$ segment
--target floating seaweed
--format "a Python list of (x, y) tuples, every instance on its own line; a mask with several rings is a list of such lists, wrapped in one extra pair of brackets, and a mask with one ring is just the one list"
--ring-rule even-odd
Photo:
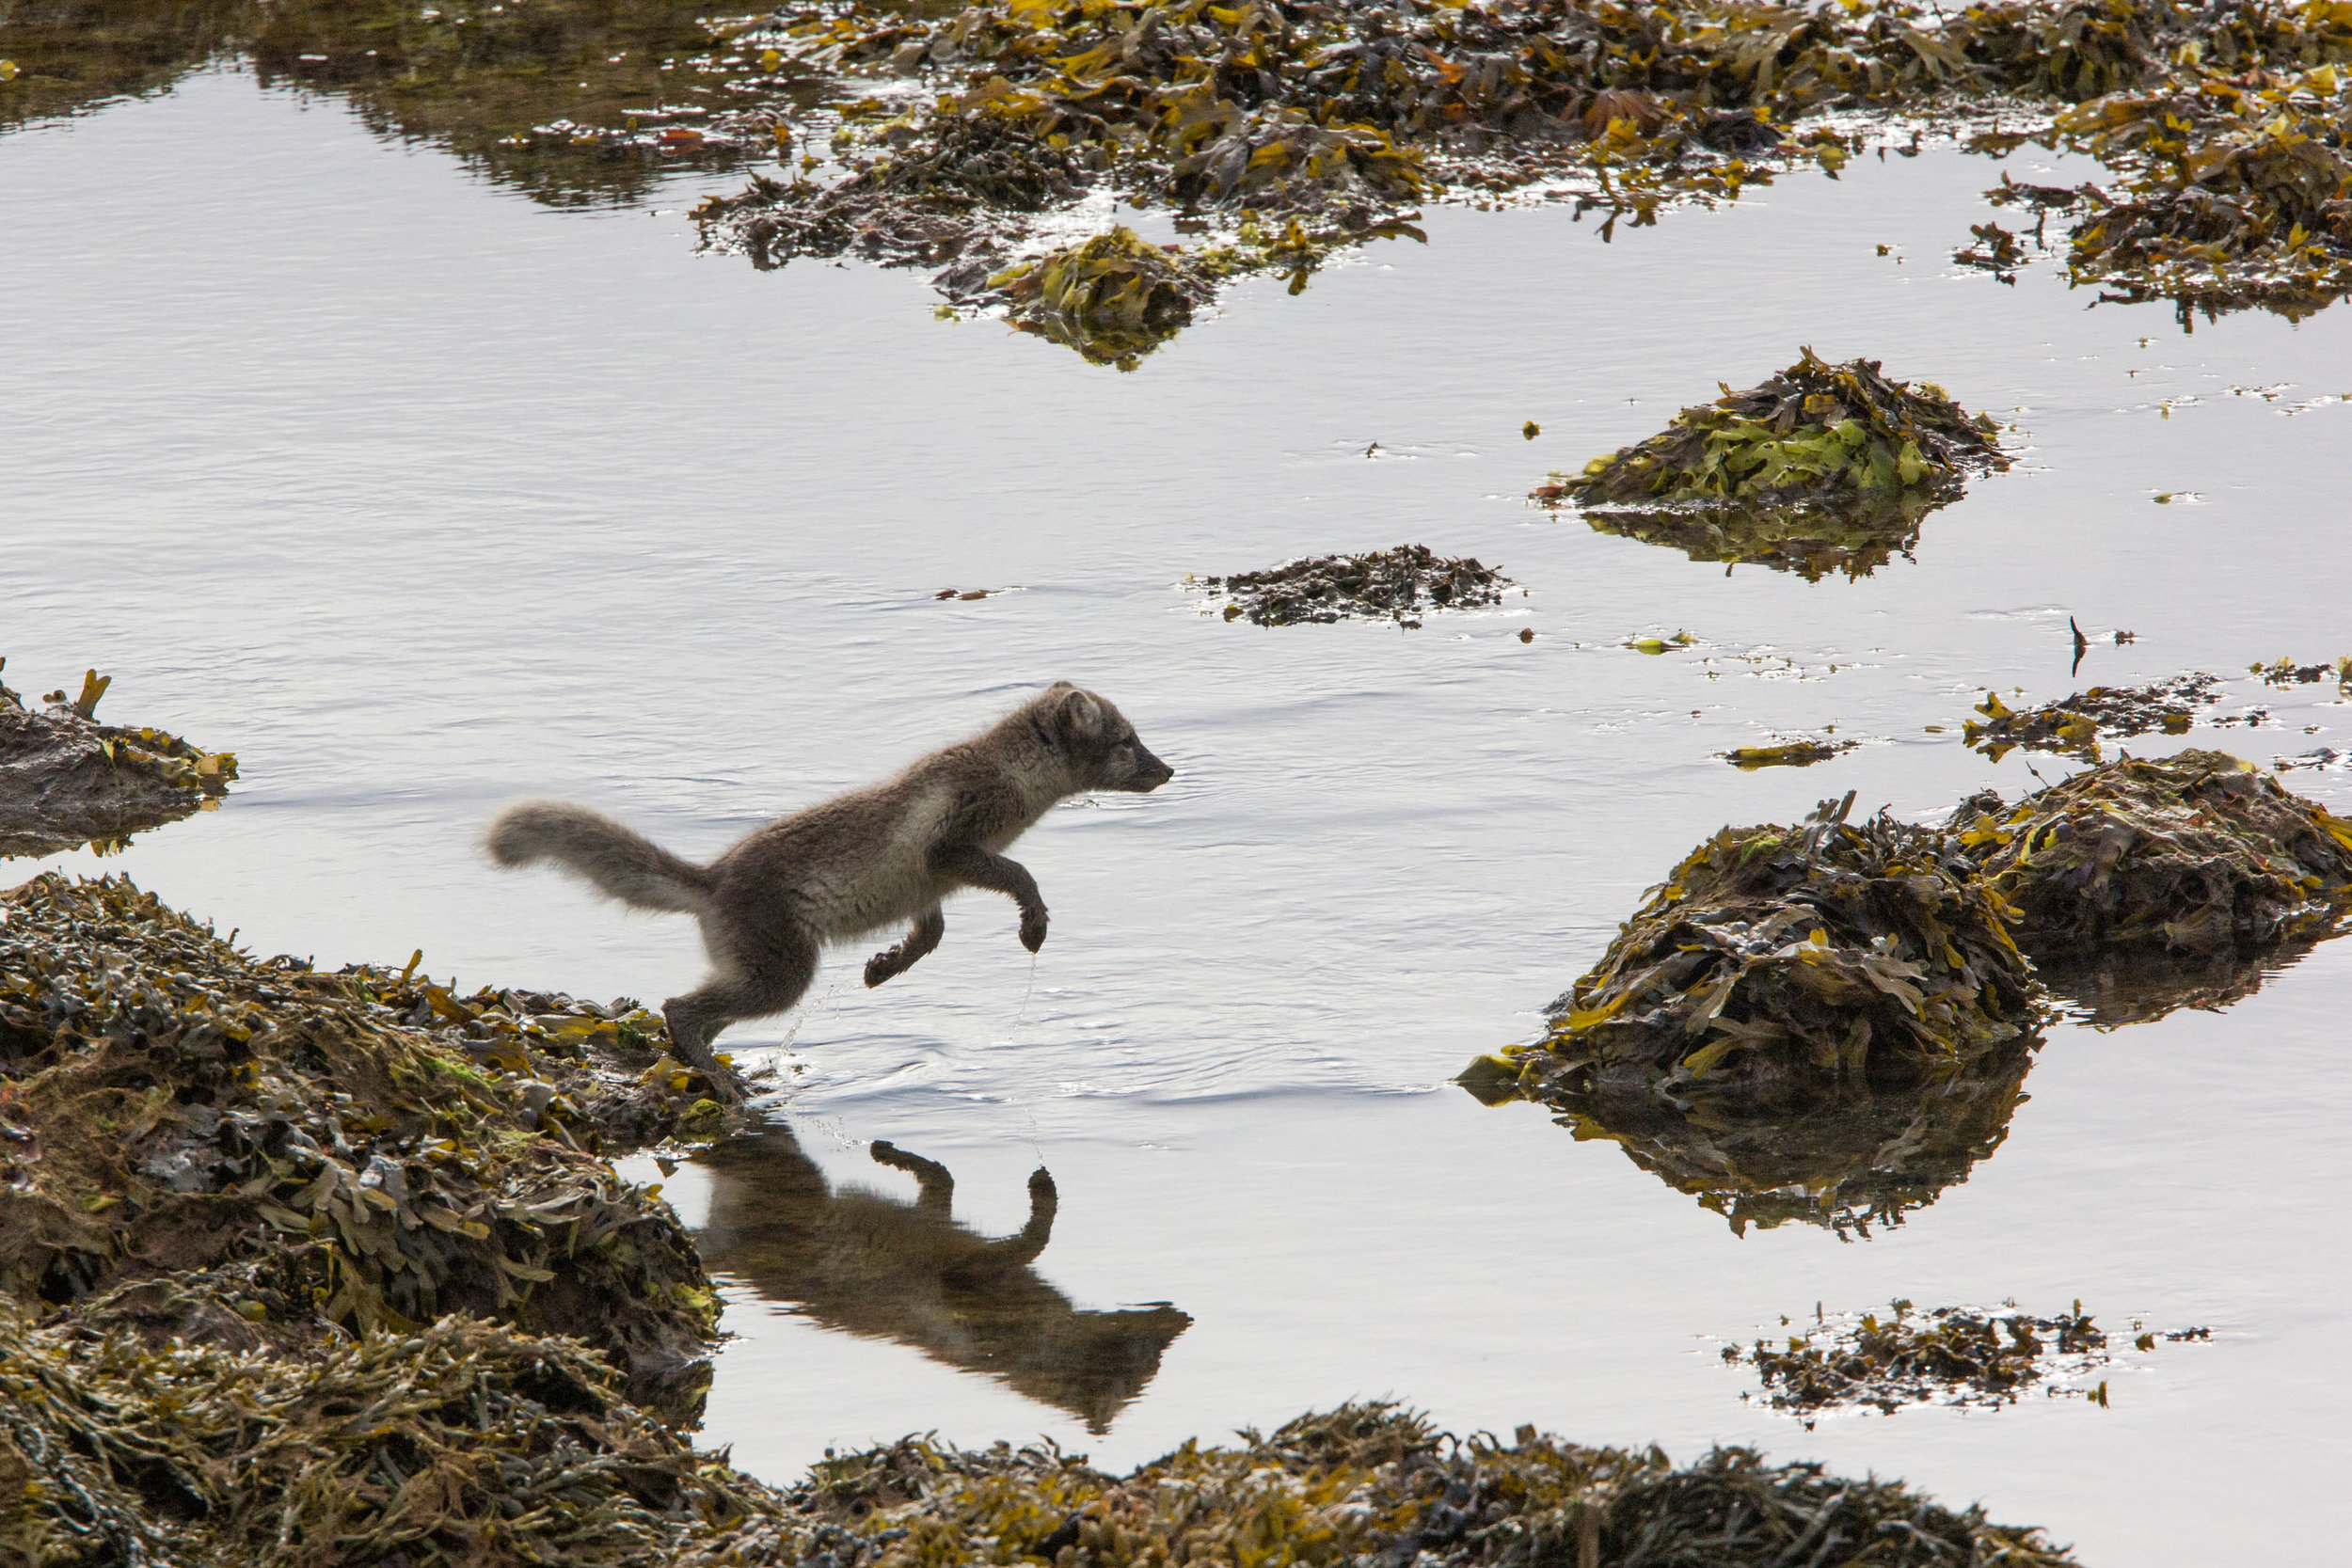
[(2296, 665), (2291, 657), (2283, 656), (2267, 665), (2258, 660), (2249, 665), (2249, 673), (2262, 678), (2266, 684), (2282, 688), (2312, 684), (2331, 679), (2352, 695), (2352, 656), (2344, 656), (2329, 663)]
[(2076, 775), (2007, 808), (1992, 796), (1969, 803), (1954, 825), (1954, 843), (1993, 894), (2018, 911), (2017, 941), (2037, 958), (2134, 950), (2217, 955), (2251, 952), (2327, 925), (2352, 895), (2352, 826), (2238, 758), (2214, 751), (2191, 750), (2157, 761), (2127, 758)]
[(1885, 1318), (1872, 1312), (1820, 1319), (1814, 1327), (1788, 1336), (1784, 1349), (1756, 1340), (1749, 1351), (1727, 1345), (1722, 1353), (1726, 1363), (1754, 1365), (1761, 1384), (1760, 1399), (1772, 1409), (1811, 1416), (1825, 1409), (1872, 1407), (1890, 1415), (1906, 1406), (1931, 1403), (1987, 1406), (2014, 1403), (2026, 1387), (2081, 1376), (2106, 1362), (2107, 1337), (2075, 1301), (2070, 1312), (2044, 1319), (2015, 1310), (1990, 1312), (1946, 1307), (1917, 1313), (1910, 1301), (1898, 1298)]
[(1799, 1102), (1824, 1085), (1906, 1086), (1950, 1081), (2028, 1034), (2033, 1022), (2027, 964), (2010, 938), (2003, 907), (1933, 832), (1900, 823), (1883, 812), (1858, 826), (1849, 822), (1851, 794), (1823, 803), (1800, 828), (1725, 829), (1689, 856), (1623, 927), (1600, 961), (1551, 1007), (1552, 1025), (1539, 1041), (1486, 1059), (1473, 1070), (1533, 1100), (1567, 1092), (1653, 1093), (1677, 1102), (1726, 1096), (1747, 1105)]
[(215, 804), (238, 775), (233, 753), (208, 752), (160, 728), (103, 725), (94, 713), (112, 678), (87, 671), (78, 695), (70, 702), (62, 689), (48, 694), (40, 710), (28, 708), (18, 694), (0, 683), (0, 857), (47, 855), (90, 844), (103, 852), (119, 847), (131, 833), (174, 821)]
[(1856, 740), (1805, 737), (1769, 745), (1736, 748), (1724, 754), (1726, 761), (1745, 772), (1768, 767), (1804, 767), (1827, 760), (1859, 746)]
[(1975, 710), (1982, 719), (1963, 721), (1963, 742), (1996, 762), (2015, 748), (2071, 755), (2097, 762), (2102, 738), (2127, 737), (2148, 733), (2185, 734), (2194, 725), (2197, 708), (2219, 702), (2220, 678), (2205, 673), (2193, 673), (2135, 688), (2096, 687), (2033, 709), (2013, 710), (1991, 691)]
[[(511, 1034), (484, 1022), (503, 1009), (467, 1007), (407, 971), (317, 972), (292, 958), (259, 961), (120, 879), (76, 882), (47, 873), (0, 897), (0, 1066), (8, 1139), (0, 1153), (0, 1295), (66, 1306), (127, 1284), (266, 1261), (287, 1277), (303, 1320), (353, 1332), (408, 1331), (452, 1310), (495, 1318), (529, 1334), (572, 1334), (610, 1353), (628, 1374), (635, 1400), (689, 1408), (698, 1404), (717, 1299), (676, 1217), (590, 1152), (582, 1107), (521, 1069), (628, 1029), (649, 1055), (658, 1021), (508, 1013)], [(437, 1013), (455, 1029), (434, 1030), (408, 1020)]]
[(981, 1237), (952, 1218), (954, 1178), (943, 1165), (879, 1141), (871, 1148), (874, 1162), (914, 1175), (920, 1195), (912, 1205), (854, 1188), (834, 1190), (785, 1125), (770, 1124), (754, 1136), (720, 1142), (695, 1157), (713, 1175), (709, 1206), (696, 1240), (707, 1265), (832, 1327), (911, 1345), (946, 1363), (997, 1377), (1028, 1397), (1069, 1411), (1100, 1434), (1150, 1381), (1167, 1347), (1193, 1320), (1167, 1303), (1105, 1311), (1080, 1309), (1031, 1267), (1050, 1241), (1059, 1197), (1052, 1177), (1041, 1168), (1030, 1177), (1028, 1220), (1018, 1233), (999, 1238)]
[(1229, 597), (1222, 615), (1229, 621), (1245, 617), (1257, 625), (1327, 624), (1352, 617), (1389, 619), (1407, 628), (1419, 628), (1424, 612), (1494, 606), (1512, 580), (1472, 558), (1439, 558), (1425, 546), (1406, 545), (1389, 550), (1299, 559), (1267, 570), (1192, 580), (1210, 594)]

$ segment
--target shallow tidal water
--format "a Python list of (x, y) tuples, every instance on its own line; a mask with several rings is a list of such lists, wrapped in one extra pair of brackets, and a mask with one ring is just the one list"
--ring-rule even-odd
[[(1033, 966), (1003, 899), (959, 898), (941, 951), (870, 994), (839, 954), (800, 1014), (729, 1036), (784, 1084), (767, 1136), (660, 1173), (728, 1290), (706, 1439), (779, 1483), (827, 1449), (929, 1429), (966, 1445), (1047, 1435), (1109, 1467), (1353, 1397), (1394, 1396), (1459, 1432), (1535, 1424), (1584, 1442), (1660, 1443), (1678, 1460), (1723, 1441), (1889, 1475), (2073, 1543), (2086, 1564), (2340, 1563), (2352, 1530), (2346, 1012), (2352, 943), (2323, 945), (2227, 1010), (2048, 1035), (2002, 1146), (1931, 1205), (1862, 1236), (1797, 1224), (1745, 1231), (1529, 1105), (1486, 1110), (1447, 1081), (1474, 1053), (1526, 1037), (1654, 882), (1723, 822), (1792, 821), (1828, 794), (1924, 818), (1979, 787), (2033, 788), (2024, 753), (1994, 766), (1959, 744), (1971, 703), (2352, 651), (2339, 539), (2351, 448), (2352, 312), (2176, 326), (2167, 307), (2098, 306), (2042, 270), (2008, 287), (1947, 263), (1998, 170), (1950, 151), (1869, 162), (1601, 241), (1565, 211), (1430, 212), (1428, 245), (1377, 246), (1292, 297), (1261, 281), (1125, 376), (988, 321), (939, 323), (918, 277), (802, 263), (773, 276), (692, 249), (691, 178), (646, 208), (559, 214), (474, 178), (455, 161), (223, 68), (159, 97), (0, 137), (0, 654), (26, 693), (112, 672), (105, 713), (236, 752), (245, 777), (223, 809), (57, 868), (122, 871), (263, 952), (400, 962), (419, 944), (437, 976), (660, 1001), (700, 974), (690, 926), (615, 911), (553, 877), (494, 874), (474, 838), (499, 801), (527, 791), (592, 800), (692, 855), (964, 733), (1056, 677), (1111, 695), (1179, 773), (1159, 794), (1071, 804), (1022, 842), (1055, 919)], [(1705, 564), (1529, 508), (1529, 487), (1796, 357), (1869, 356), (2014, 423), (2019, 463), (1927, 520), (1917, 551), (1855, 581)], [(1749, 1402), (1721, 1344), (1892, 1298), (2055, 1312), (2076, 1298), (2114, 1335), (2209, 1325), (2212, 1340), (2118, 1355), (2108, 1395), (1798, 1422)], [(1182, 578), (1411, 541), (1500, 564), (1528, 591), (1495, 612), (1393, 626), (1261, 628), (1207, 615)], [(2241, 677), (2218, 714), (2266, 705), (2270, 722), (2145, 742), (2221, 746), (2261, 762), (2346, 740), (2332, 684), (2275, 692)], [(1866, 744), (1816, 768), (1737, 772), (1718, 752), (1825, 725)], [(955, 1228), (869, 1150), (878, 1138), (953, 1171)], [(1024, 1228), (1041, 1163), (1059, 1194), (1047, 1242), (979, 1252)], [(2352, 774), (2311, 769), (2286, 782), (2352, 814)], [(937, 1280), (991, 1258), (983, 1311)], [(1622, 644), (1681, 627), (1700, 642), (1653, 657)], [(2070, 613), (2093, 641), (2070, 681)]]

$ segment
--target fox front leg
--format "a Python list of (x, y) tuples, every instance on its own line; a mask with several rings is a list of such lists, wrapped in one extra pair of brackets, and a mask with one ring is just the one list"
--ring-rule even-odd
[(974, 845), (943, 848), (933, 854), (933, 864), (941, 871), (968, 885), (1006, 895), (1016, 902), (1021, 913), (1019, 935), (1024, 947), (1035, 955), (1042, 945), (1048, 927), (1048, 913), (1032, 874), (1020, 863)]
[(944, 915), (939, 905), (933, 905), (918, 916), (904, 937), (894, 946), (868, 958), (864, 971), (864, 983), (869, 990), (902, 973), (938, 946), (944, 935)]

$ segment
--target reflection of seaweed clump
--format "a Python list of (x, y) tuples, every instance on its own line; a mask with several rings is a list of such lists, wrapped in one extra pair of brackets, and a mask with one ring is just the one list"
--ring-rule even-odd
[(2100, 756), (2100, 737), (2125, 737), (2154, 732), (2184, 734), (2193, 725), (2196, 707), (2218, 702), (2220, 680), (2210, 673), (2195, 673), (2136, 688), (2096, 687), (2030, 710), (2012, 710), (1990, 690), (1976, 710), (1983, 718), (1963, 722), (1963, 742), (1996, 761), (2015, 748), (2074, 755), (2095, 761)]
[(1869, 1314), (1788, 1337), (1783, 1350), (1758, 1340), (1748, 1353), (1728, 1345), (1722, 1353), (1726, 1363), (1748, 1359), (1757, 1370), (1767, 1403), (1773, 1409), (1807, 1413), (1832, 1407), (1874, 1406), (1888, 1415), (1906, 1405), (1932, 1402), (1984, 1405), (2013, 1404), (2024, 1388), (2053, 1374), (2073, 1375), (2103, 1360), (2107, 1338), (2076, 1302), (2071, 1312), (2050, 1319), (2016, 1312), (1991, 1314), (1947, 1307), (1915, 1315), (1912, 1302), (1897, 1299), (1887, 1319)]
[(27, 709), (18, 694), (0, 683), (0, 857), (48, 855), (91, 842), (103, 850), (118, 847), (130, 833), (184, 817), (215, 800), (238, 776), (233, 753), (208, 752), (161, 729), (101, 724), (93, 713), (112, 680), (90, 670), (74, 702), (55, 691), (43, 710)]
[(0, 935), (0, 1066), (9, 1142), (0, 1146), (0, 1291), (21, 1299), (70, 1304), (125, 1284), (261, 1265), (281, 1274), (305, 1323), (406, 1332), (446, 1311), (473, 1311), (532, 1333), (574, 1334), (614, 1356), (642, 1400), (694, 1403), (716, 1304), (691, 1245), (673, 1215), (580, 1148), (547, 1088), (486, 1072), (394, 1013), (384, 1000), (385, 972), (322, 974), (294, 959), (256, 960), (120, 879), (76, 883), (47, 875), (6, 895)]
[(1660, 435), (1589, 463), (1581, 474), (1539, 485), (1533, 498), (1549, 506), (1570, 500), (1595, 511), (1595, 528), (1685, 549), (1695, 560), (1764, 562), (1817, 579), (1831, 568), (1860, 576), (1914, 544), (1924, 513), (1959, 497), (1966, 471), (2007, 467), (1989, 418), (1965, 414), (1939, 387), (1892, 382), (1869, 359), (1828, 364), (1807, 348), (1799, 362), (1757, 387), (1682, 410)]
[(1508, 1050), (1490, 1073), (1516, 1067), (1521, 1089), (1535, 1098), (1559, 1089), (1663, 1089), (1677, 1098), (1726, 1092), (1751, 1102), (1828, 1083), (1946, 1081), (2021, 1037), (2030, 1022), (2027, 966), (2010, 939), (2001, 904), (1947, 856), (1941, 837), (1882, 814), (1859, 826), (1847, 822), (1853, 795), (1824, 803), (1801, 828), (1725, 829), (1689, 856), (1622, 929), (1599, 962), (1554, 1005), (1554, 1022), (1541, 1041)]
[[(1585, 511), (1583, 519), (1596, 531), (1682, 550), (1692, 561), (1766, 565), (1817, 582), (1835, 571), (1853, 579), (1869, 575), (1899, 553), (1908, 559), (1917, 543), (1921, 519), (1949, 498), (1899, 490), (1890, 495), (1851, 498), (1835, 503), (1803, 502), (1767, 507), (1748, 502), (1677, 503), (1639, 509), (1611, 508)], [(1564, 484), (1549, 482), (1533, 493), (1537, 502), (1554, 507), (1566, 497)]]
[(1195, 307), (1209, 300), (1213, 290), (1195, 259), (1143, 240), (1122, 226), (1018, 265), (988, 279), (1009, 300), (1009, 317), (1015, 325), (1077, 350), (1089, 360), (1132, 370), (1139, 358), (1190, 323)]
[(1415, 628), (1427, 610), (1466, 609), (1497, 604), (1511, 580), (1472, 558), (1439, 558), (1425, 546), (1406, 545), (1390, 550), (1301, 559), (1262, 571), (1199, 579), (1208, 592), (1231, 596), (1223, 614), (1228, 621), (1244, 617), (1260, 626), (1335, 622), (1347, 617), (1386, 618)]
[(1961, 1566), (1995, 1560), (2021, 1568), (2058, 1568), (2074, 1560), (2034, 1530), (1991, 1524), (1979, 1508), (1955, 1513), (1892, 1481), (1831, 1478), (1819, 1464), (1767, 1465), (1753, 1449), (1723, 1449), (1677, 1469), (1661, 1452), (1580, 1448), (1521, 1427), (1509, 1446), (1486, 1433), (1456, 1441), (1388, 1406), (1356, 1406), (1297, 1418), (1268, 1436), (1247, 1431), (1235, 1447), (1184, 1446), (1119, 1480), (1043, 1447), (962, 1451), (923, 1438), (819, 1465), (789, 1501), (818, 1520), (817, 1541), (836, 1563), (876, 1561), (882, 1540), (898, 1542), (888, 1560), (971, 1560), (971, 1543), (992, 1541), (1003, 1554), (1123, 1567), (1184, 1561), (1411, 1562), (1429, 1568), (1494, 1564), (1704, 1561), (1718, 1568), (1750, 1568), (1809, 1560)]
[(2012, 810), (1982, 804), (1956, 836), (1963, 853), (1972, 857), (1988, 887), (2022, 912), (2016, 939), (2037, 957), (2136, 948), (2196, 954), (2223, 954), (2274, 942), (2317, 922), (2352, 895), (2352, 824), (2291, 793), (2250, 764), (2220, 752), (2190, 750), (2161, 760), (2122, 759), (2028, 796)]
[[(1948, 1081), (1909, 1085), (1849, 1085), (1799, 1105), (1746, 1105), (1721, 1096), (1679, 1101), (1642, 1088), (1579, 1088), (1573, 1080), (1543, 1088), (1540, 1097), (1579, 1141), (1614, 1141), (1637, 1165), (1725, 1218), (1737, 1234), (1794, 1220), (1867, 1237), (1872, 1225), (1896, 1225), (1967, 1177), (2004, 1139), (2038, 1040), (2014, 1040)], [(1516, 1082), (1480, 1084), (1473, 1071), (1471, 1089), (1491, 1101), (1521, 1097)]]

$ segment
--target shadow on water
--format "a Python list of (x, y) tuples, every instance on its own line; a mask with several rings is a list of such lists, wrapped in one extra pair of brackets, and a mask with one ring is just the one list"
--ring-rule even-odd
[[(1736, 1234), (1798, 1220), (1835, 1231), (1841, 1239), (1868, 1238), (1871, 1226), (1895, 1226), (1966, 1178), (2005, 1139), (2039, 1040), (2031, 1037), (2011, 1042), (1950, 1082), (1851, 1085), (1795, 1107), (1751, 1105), (1722, 1098), (1680, 1102), (1644, 1086), (1557, 1091), (1541, 1101), (1578, 1141), (1614, 1141), (1635, 1164), (1727, 1219)], [(1479, 1096), (1493, 1104), (1519, 1098), (1508, 1091), (1500, 1099)]]
[(920, 1189), (913, 1204), (860, 1189), (833, 1190), (786, 1126), (771, 1125), (757, 1135), (712, 1148), (695, 1157), (712, 1175), (709, 1218), (697, 1239), (707, 1268), (745, 1281), (764, 1298), (797, 1308), (831, 1327), (907, 1344), (947, 1365), (990, 1374), (1034, 1400), (1073, 1413), (1099, 1435), (1156, 1373), (1164, 1350), (1193, 1320), (1167, 1303), (1104, 1312), (1078, 1308), (1031, 1267), (1049, 1242), (1058, 1201), (1055, 1182), (1041, 1166), (1029, 1180), (1029, 1220), (1017, 1234), (993, 1240), (952, 1219), (953, 1178), (945, 1166), (880, 1141), (871, 1146), (876, 1163), (914, 1174)]

